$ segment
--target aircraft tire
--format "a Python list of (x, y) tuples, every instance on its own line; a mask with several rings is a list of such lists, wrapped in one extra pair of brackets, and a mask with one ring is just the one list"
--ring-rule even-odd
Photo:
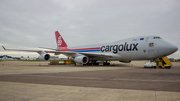
[(97, 66), (98, 65), (100, 64), (98, 63), (93, 63), (93, 65)]
[(170, 69), (171, 67), (172, 66), (168, 66), (167, 69)]
[(103, 65), (110, 65), (110, 63), (108, 63), (104, 62)]

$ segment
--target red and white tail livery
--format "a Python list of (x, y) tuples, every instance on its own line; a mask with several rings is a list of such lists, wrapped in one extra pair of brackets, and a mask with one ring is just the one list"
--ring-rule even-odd
[(57, 47), (58, 50), (67, 49), (67, 45), (63, 38), (62, 37), (59, 33), (60, 32), (56, 31), (55, 34), (56, 39)]

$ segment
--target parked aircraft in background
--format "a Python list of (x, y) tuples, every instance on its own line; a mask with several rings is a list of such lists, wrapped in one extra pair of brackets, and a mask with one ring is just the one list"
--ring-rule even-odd
[(105, 61), (118, 60), (118, 61), (128, 63), (132, 61), (130, 60), (143, 60), (160, 58), (171, 54), (177, 51), (178, 49), (176, 46), (164, 40), (160, 37), (155, 35), (146, 36), (142, 36), (130, 38), (114, 42), (110, 43), (102, 44), (98, 44), (89, 46), (75, 47), (68, 47), (68, 46), (57, 30), (55, 33), (55, 34), (57, 46), (57, 49), (45, 48), (47, 49), (51, 49), (51, 51), (49, 50), (25, 50), (11, 49), (7, 49), (4, 47), (3, 46), (4, 50), (18, 51), (37, 52), (39, 55), (40, 53), (39, 59), (42, 60), (48, 60), (50, 59), (50, 55), (47, 53), (53, 53), (56, 55), (63, 54), (73, 59), (75, 63), (84, 64), (88, 64), (90, 60), (93, 63), (91, 64), (96, 64), (96, 61), (101, 60), (101, 61)]
[(14, 60), (13, 57), (6, 55), (1, 55), (0, 58), (0, 60)]

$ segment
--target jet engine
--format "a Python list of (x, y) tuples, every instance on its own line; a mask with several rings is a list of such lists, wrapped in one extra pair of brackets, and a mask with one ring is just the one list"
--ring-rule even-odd
[(76, 63), (83, 64), (87, 64), (89, 60), (88, 57), (84, 56), (78, 56), (74, 58), (74, 60)]
[(119, 62), (128, 63), (132, 62), (130, 61), (132, 60), (119, 60)]
[(43, 60), (44, 62), (44, 60), (48, 61), (50, 59), (50, 55), (46, 53), (45, 54), (41, 54), (38, 58), (40, 59), (38, 60)]

